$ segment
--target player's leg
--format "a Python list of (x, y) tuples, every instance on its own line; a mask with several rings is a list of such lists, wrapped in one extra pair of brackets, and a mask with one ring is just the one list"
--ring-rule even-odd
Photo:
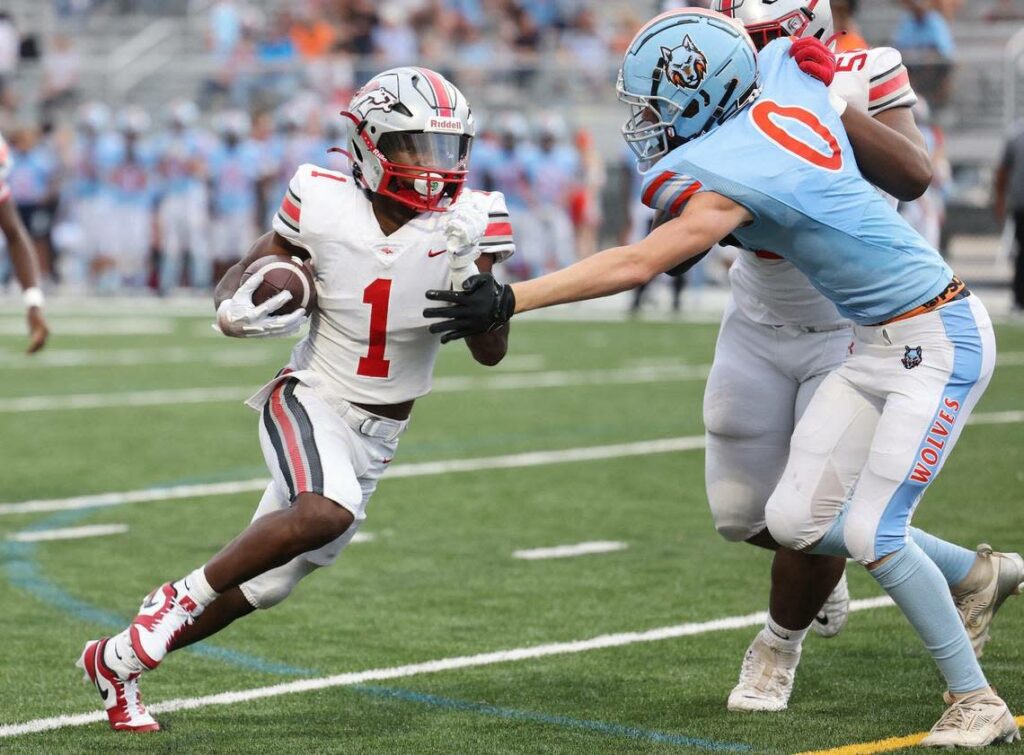
[(187, 190), (187, 246), (190, 257), (190, 283), (198, 292), (210, 288), (212, 271), (210, 255), (209, 222), (207, 206), (207, 193), (205, 187), (200, 184)]
[(163, 294), (168, 294), (180, 284), (182, 256), (184, 251), (184, 239), (181, 232), (181, 227), (184, 221), (179, 194), (169, 194), (160, 201), (157, 212), (160, 235), (160, 249), (161, 255), (158, 276), (158, 290)]
[[(980, 746), (1018, 736), (1017, 726), (1004, 702), (989, 688), (940, 569), (907, 534), (910, 520), (923, 493), (940, 470), (990, 379), (995, 358), (995, 340), (987, 314), (976, 297), (967, 297), (936, 312), (865, 333), (866, 354), (858, 358), (859, 379), (879, 393), (887, 393), (885, 406), (865, 464), (850, 499), (842, 535), (851, 556), (868, 567), (870, 573), (902, 610), (935, 661), (946, 682), (953, 703), (923, 743), (930, 746)], [(903, 354), (910, 349), (919, 349), (917, 364)]]
[[(777, 545), (766, 531), (764, 508), (786, 462), (800, 383), (779, 365), (780, 344), (794, 336), (749, 320), (732, 304), (725, 313), (704, 397), (704, 419), (707, 430), (706, 475), (707, 496), (716, 528), (724, 538), (777, 550)], [(790, 603), (781, 603), (773, 588), (773, 603), (765, 626), (753, 641), (744, 658), (738, 683), (729, 696), (728, 707), (732, 710), (782, 710), (787, 706), (804, 635), (812, 617), (836, 581), (823, 565), (838, 559), (796, 553), (792, 559), (777, 560), (773, 568), (773, 585), (780, 579), (797, 581)], [(803, 600), (805, 591), (817, 596), (806, 621), (792, 617), (791, 602)]]
[[(765, 519), (771, 535), (780, 545), (793, 549), (807, 546), (820, 538), (842, 506), (846, 491), (857, 469), (856, 459), (863, 459), (879, 408), (833, 373), (825, 378), (794, 431), (784, 471), (765, 508)], [(840, 575), (846, 560), (826, 553), (830, 560), (818, 562), (798, 559), (780, 560), (773, 564), (773, 599), (768, 621), (747, 652), (740, 679), (729, 700), (730, 710), (778, 711), (787, 708), (802, 643), (814, 615)], [(790, 575), (785, 570), (795, 571), (800, 590), (814, 592), (816, 604), (810, 603), (779, 588)], [(843, 464), (830, 463), (827, 449), (846, 449)], [(794, 626), (786, 627), (773, 617), (773, 613), (784, 614)], [(816, 491), (823, 496), (823, 502), (817, 508), (813, 496)]]
[[(274, 478), (251, 525), (206, 564), (175, 582), (166, 583), (148, 596), (129, 627), (111, 639), (88, 643), (79, 663), (99, 688), (103, 680), (136, 692), (138, 675), (157, 666), (169, 651), (212, 634), (257, 607), (268, 607), (284, 599), (297, 582), (318, 566), (331, 563), (354, 533), (353, 523), (362, 518), (366, 498), (355, 467), (367, 467), (351, 441), (351, 430), (334, 410), (309, 389), (288, 378), (277, 385), (266, 402), (260, 424), (261, 444)], [(104, 697), (112, 727), (146, 730), (151, 720), (139, 713), (145, 709), (126, 692), (111, 696), (108, 690)], [(252, 599), (241, 585), (253, 582), (262, 585), (266, 600)], [(140, 725), (116, 725), (124, 718), (134, 715)], [(207, 607), (213, 607), (210, 619), (198, 624)], [(242, 594), (248, 606), (237, 599)]]

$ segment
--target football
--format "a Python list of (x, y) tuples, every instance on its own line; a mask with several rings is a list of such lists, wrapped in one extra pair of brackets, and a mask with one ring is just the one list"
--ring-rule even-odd
[(255, 305), (261, 304), (282, 291), (292, 292), (292, 299), (281, 305), (273, 314), (280, 315), (288, 314), (301, 307), (309, 314), (316, 306), (317, 297), (313, 272), (310, 267), (298, 258), (281, 255), (267, 255), (256, 260), (247, 267), (240, 282), (243, 282), (256, 272), (261, 270), (265, 273), (263, 280), (253, 293), (252, 300)]

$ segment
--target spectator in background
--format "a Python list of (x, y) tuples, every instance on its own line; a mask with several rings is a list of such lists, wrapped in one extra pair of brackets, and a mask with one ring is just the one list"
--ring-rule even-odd
[(5, 11), (0, 11), (0, 106), (10, 108), (13, 104), (12, 81), (18, 65), (20, 50), (20, 36), (11, 14)]
[(574, 139), (580, 167), (580, 180), (570, 200), (570, 211), (576, 234), (576, 256), (581, 259), (595, 253), (598, 249), (598, 235), (601, 223), (601, 194), (606, 181), (605, 165), (600, 151), (596, 146), (592, 135), (588, 130), (580, 128), (576, 133)]
[(858, 0), (832, 0), (831, 5), (833, 17), (834, 30), (836, 34), (835, 48), (837, 52), (845, 52), (855, 50), (868, 49), (870, 45), (861, 34), (859, 26), (855, 19), (858, 4)]
[(243, 15), (242, 10), (234, 0), (219, 0), (211, 6), (209, 13), (209, 47), (217, 61), (224, 62), (231, 58), (242, 38), (243, 22)]
[(598, 28), (596, 16), (592, 10), (584, 8), (575, 15), (570, 25), (563, 34), (561, 42), (562, 54), (569, 68), (576, 71), (596, 89), (607, 85), (609, 77), (613, 75), (608, 65), (609, 53), (609, 45)]
[(407, 12), (395, 2), (383, 6), (380, 13), (380, 25), (374, 28), (371, 33), (373, 52), (382, 67), (387, 68), (415, 63), (419, 54), (419, 47), (416, 31), (410, 26)]
[(940, 0), (903, 0), (906, 11), (895, 31), (893, 45), (902, 53), (916, 89), (927, 97), (934, 107), (940, 107), (948, 103), (951, 70), (955, 52), (955, 43), (947, 20), (939, 9)]
[(915, 58), (925, 62), (943, 61), (951, 62), (955, 53), (955, 43), (947, 20), (936, 7), (936, 0), (904, 0), (906, 10), (897, 27), (894, 35), (893, 44), (907, 58)]
[(1006, 143), (1001, 161), (995, 175), (994, 196), (994, 207), (997, 220), (1001, 225), (1008, 219), (1014, 223), (1017, 243), (1017, 250), (1013, 281), (1014, 308), (1017, 313), (1024, 313), (1024, 124), (1018, 124)]
[(336, 39), (336, 33), (334, 27), (330, 23), (307, 10), (297, 16), (290, 30), (291, 39), (299, 55), (306, 61), (313, 61), (323, 58), (331, 51)]
[(73, 102), (77, 96), (81, 66), (81, 59), (70, 36), (65, 34), (56, 34), (52, 41), (52, 47), (44, 56), (42, 65), (43, 75), (43, 92), (41, 104), (45, 119), (50, 112)]

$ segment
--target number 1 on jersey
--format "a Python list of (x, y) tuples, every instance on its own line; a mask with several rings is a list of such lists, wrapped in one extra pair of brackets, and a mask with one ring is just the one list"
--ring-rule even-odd
[(360, 357), (357, 370), (358, 375), (367, 377), (384, 378), (389, 376), (390, 361), (384, 358), (386, 347), (388, 314), (392, 280), (379, 278), (365, 288), (363, 294), (363, 303), (370, 305), (369, 349), (366, 356)]

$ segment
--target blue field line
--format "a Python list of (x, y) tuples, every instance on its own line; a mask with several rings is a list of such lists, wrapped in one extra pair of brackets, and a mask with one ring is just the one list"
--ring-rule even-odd
[[(37, 559), (37, 543), (4, 541), (0, 543), (0, 554), (8, 580), (16, 587), (27, 592), (40, 601), (74, 617), (118, 632), (128, 624), (128, 618), (92, 605), (69, 594), (42, 574)], [(314, 676), (316, 671), (264, 659), (204, 641), (189, 647), (184, 651), (240, 667), (280, 676)], [(66, 527), (79, 521), (93, 512), (90, 508), (58, 513), (27, 526), (25, 530), (42, 530)]]
[(357, 685), (353, 690), (380, 698), (394, 699), (421, 704), (446, 710), (468, 712), (495, 717), (557, 726), (571, 729), (627, 738), (661, 744), (684, 746), (714, 751), (750, 752), (753, 748), (749, 745), (697, 738), (684, 735), (645, 729), (606, 722), (572, 718), (448, 698), (397, 688)]

